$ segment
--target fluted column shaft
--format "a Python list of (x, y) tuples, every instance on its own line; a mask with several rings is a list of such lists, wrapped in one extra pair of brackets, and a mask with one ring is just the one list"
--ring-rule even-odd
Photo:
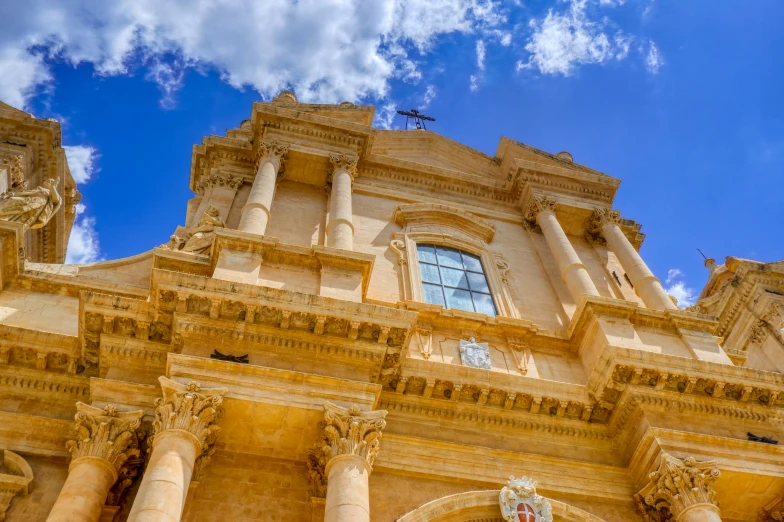
[(113, 406), (101, 409), (79, 402), (75, 418), (77, 435), (76, 440), (68, 441), (67, 446), (72, 455), (68, 476), (48, 517), (46, 522), (98, 522), (109, 491), (118, 477), (119, 470), (130, 456), (139, 454), (137, 437), (135, 431), (140, 424), (143, 411), (118, 413)]
[(260, 146), (260, 155), (257, 167), (257, 171), (246, 203), (243, 209), (238, 229), (243, 232), (261, 235), (265, 233), (270, 217), (270, 211), (282, 162), (289, 148), (273, 142), (263, 142)]
[(332, 187), (330, 199), (329, 220), (326, 227), (327, 237), (327, 246), (345, 250), (352, 250), (354, 229), (353, 222), (352, 189), (353, 180), (356, 169), (356, 159), (342, 155), (333, 155), (329, 158), (333, 166), (332, 179)]
[(582, 295), (589, 295), (598, 296), (599, 294), (585, 266), (581, 261), (559, 223), (553, 211), (545, 210), (538, 212), (537, 223), (541, 228), (549, 249), (555, 258), (559, 268), (562, 279), (566, 285), (575, 301), (579, 301)]
[(614, 253), (634, 286), (635, 292), (638, 294), (647, 308), (661, 310), (678, 309), (664, 290), (658, 278), (655, 277), (615, 220), (605, 220), (601, 225), (602, 234), (610, 248)]
[(128, 520), (138, 522), (174, 522), (179, 521), (183, 510), (196, 459), (201, 453), (201, 445), (195, 436), (185, 430), (167, 430), (161, 434), (155, 443), (148, 466), (141, 483)]
[(46, 522), (98, 522), (108, 494), (118, 475), (116, 468), (106, 460), (99, 457), (83, 457), (73, 461), (69, 467), (68, 476)]
[(227, 392), (227, 388), (203, 389), (195, 382), (184, 385), (160, 376), (163, 398), (156, 400), (156, 419), (153, 424), (152, 453), (127, 521), (132, 522), (178, 522), (181, 518), (189, 485), (197, 459), (214, 444), (219, 428), (214, 424), (220, 414), (223, 397)]

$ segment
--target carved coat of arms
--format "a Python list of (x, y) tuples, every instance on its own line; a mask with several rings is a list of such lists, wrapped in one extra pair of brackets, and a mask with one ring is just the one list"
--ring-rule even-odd
[(499, 501), (503, 519), (508, 522), (552, 522), (551, 506), (548, 500), (536, 493), (537, 482), (525, 477), (518, 479), (511, 476), (507, 484), (500, 492)]
[(470, 367), (486, 369), (492, 369), (488, 343), (477, 343), (473, 337), (468, 340), (460, 340), (460, 351), (462, 364)]

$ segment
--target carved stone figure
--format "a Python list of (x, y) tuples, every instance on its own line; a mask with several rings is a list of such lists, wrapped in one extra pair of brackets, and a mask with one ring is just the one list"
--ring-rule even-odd
[(208, 253), (214, 240), (214, 232), (216, 228), (220, 228), (226, 226), (220, 217), (220, 212), (214, 206), (210, 206), (203, 214), (197, 226), (188, 230), (185, 238), (181, 238), (175, 235), (171, 236), (171, 242), (167, 247), (173, 250), (179, 250), (196, 254), (203, 254)]
[(460, 340), (460, 351), (462, 364), (473, 368), (492, 369), (488, 343), (477, 343), (473, 337), (468, 340)]
[(0, 195), (0, 220), (23, 223), (25, 230), (41, 228), (45, 226), (61, 205), (61, 198), (56, 190), (57, 180), (53, 179), (46, 179), (42, 185), (34, 189), (7, 193)]
[(511, 475), (506, 486), (500, 491), (499, 502), (503, 518), (506, 522), (552, 522), (551, 504), (547, 499), (536, 493), (537, 482), (527, 477), (515, 478)]

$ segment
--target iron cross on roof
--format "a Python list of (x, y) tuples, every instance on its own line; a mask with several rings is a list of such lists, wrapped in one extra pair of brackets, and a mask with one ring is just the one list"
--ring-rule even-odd
[(406, 111), (398, 110), (397, 113), (401, 115), (406, 116), (406, 131), (408, 128), (408, 123), (410, 118), (415, 118), (416, 129), (422, 129), (427, 130), (425, 125), (425, 121), (437, 121), (433, 118), (422, 114), (417, 110), (413, 109), (410, 111)]

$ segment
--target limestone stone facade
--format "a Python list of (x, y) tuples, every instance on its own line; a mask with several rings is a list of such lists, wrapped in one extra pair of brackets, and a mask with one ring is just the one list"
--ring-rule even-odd
[(771, 443), (784, 437), (784, 264), (728, 258), (722, 266), (708, 259), (708, 281), (695, 307), (678, 308), (640, 255), (641, 227), (612, 205), (620, 181), (576, 162), (569, 153), (550, 154), (503, 137), (493, 158), (427, 130), (391, 131), (372, 128), (373, 106), (303, 104), (286, 91), (269, 103), (254, 103), (249, 118), (223, 136), (209, 136), (193, 148), (189, 188), (195, 193), (169, 243), (129, 258), (84, 265), (61, 265), (79, 197), (63, 155), (58, 124), (0, 105), (0, 203), (0, 254), (0, 518), (10, 521), (146, 522), (267, 521), (313, 522), (624, 521), (730, 522), (784, 519), (784, 447)]

